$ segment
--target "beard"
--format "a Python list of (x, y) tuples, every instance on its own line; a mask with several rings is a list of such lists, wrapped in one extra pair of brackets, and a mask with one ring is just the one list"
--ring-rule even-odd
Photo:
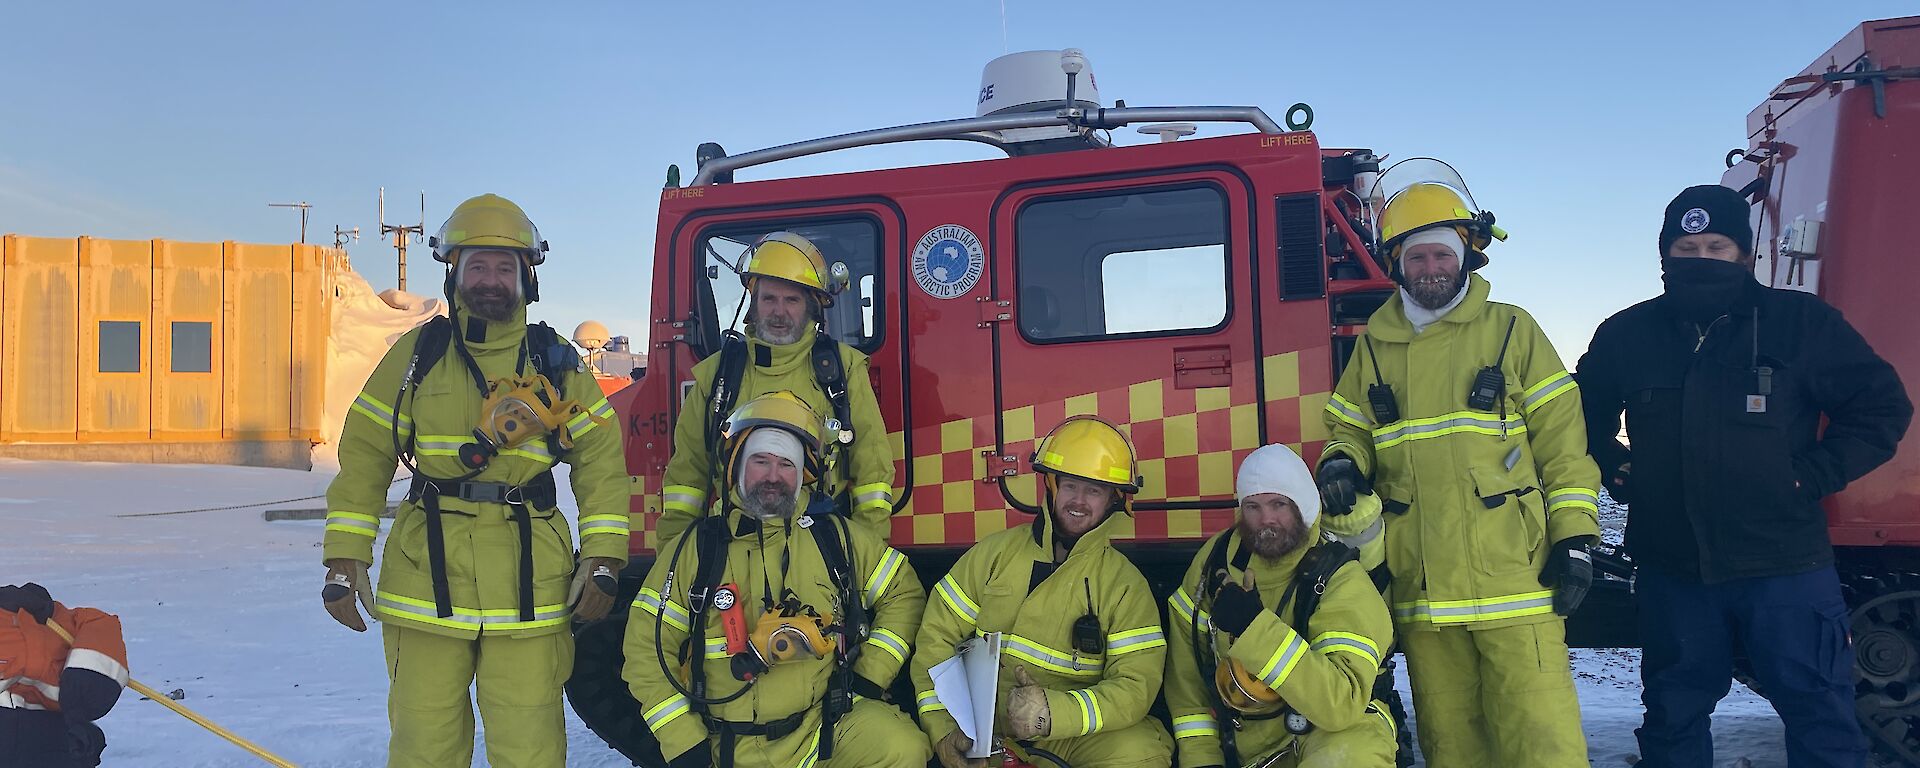
[(773, 480), (765, 480), (751, 487), (742, 495), (742, 507), (751, 516), (761, 520), (771, 520), (782, 519), (792, 516), (797, 506), (797, 490), (781, 481)]
[(756, 334), (763, 341), (771, 345), (782, 346), (798, 342), (803, 333), (803, 326), (799, 323), (786, 319), (767, 318), (758, 320), (755, 325)]
[(502, 322), (511, 318), (519, 303), (516, 295), (509, 290), (492, 287), (472, 288), (462, 287), (459, 292), (462, 302), (470, 312), (486, 320), (494, 322)]
[(1296, 516), (1293, 521), (1283, 525), (1265, 527), (1255, 530), (1243, 519), (1238, 525), (1243, 540), (1254, 553), (1266, 559), (1278, 559), (1294, 551), (1305, 539), (1306, 529)]
[(1463, 284), (1461, 270), (1457, 270), (1451, 274), (1429, 275), (1417, 280), (1409, 280), (1408, 292), (1419, 306), (1429, 310), (1437, 310), (1445, 306), (1459, 293)]

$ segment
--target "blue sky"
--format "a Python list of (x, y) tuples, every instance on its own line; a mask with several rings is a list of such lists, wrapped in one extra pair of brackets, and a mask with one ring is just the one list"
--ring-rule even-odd
[[(265, 204), (303, 200), (314, 204), (309, 240), (328, 242), (334, 224), (374, 231), (376, 187), (389, 189), (389, 220), (412, 224), (424, 189), (429, 233), (459, 199), (490, 190), (522, 202), (554, 246), (534, 315), (568, 330), (581, 319), (602, 319), (618, 334), (644, 337), (658, 190), (669, 162), (690, 169), (696, 144), (716, 140), (734, 152), (867, 128), (971, 115), (981, 65), (1001, 52), (1073, 46), (1085, 49), (1110, 104), (1256, 104), (1277, 117), (1296, 100), (1314, 105), (1321, 143), (1450, 160), (1514, 237), (1491, 251), (1495, 296), (1531, 308), (1572, 365), (1599, 319), (1660, 289), (1655, 244), (1662, 206), (1683, 186), (1717, 181), (1727, 149), (1745, 146), (1744, 115), (1773, 88), (1862, 21), (1915, 12), (1904, 2), (1320, 3), (1037, 3), (1025, 1), (894, 2), (865, 3), (133, 2), (11, 4), (0, 16), (8, 35), (0, 82), (0, 233), (289, 243), (298, 236), (298, 215)], [(741, 173), (741, 180), (988, 157), (986, 148), (951, 142), (820, 156)], [(370, 236), (350, 248), (356, 268), (382, 289), (393, 284), (392, 249)], [(439, 273), (423, 247), (411, 252), (413, 288), (433, 292)]]

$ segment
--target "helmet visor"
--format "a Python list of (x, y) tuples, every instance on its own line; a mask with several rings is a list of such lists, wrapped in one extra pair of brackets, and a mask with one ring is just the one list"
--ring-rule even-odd
[(1380, 244), (1382, 226), (1381, 217), (1389, 203), (1400, 193), (1417, 184), (1435, 184), (1446, 187), (1458, 194), (1470, 211), (1477, 212), (1481, 210), (1458, 171), (1444, 161), (1429, 157), (1416, 157), (1396, 162), (1380, 175), (1367, 197), (1368, 206), (1371, 212), (1369, 223), (1374, 234), (1376, 250)]

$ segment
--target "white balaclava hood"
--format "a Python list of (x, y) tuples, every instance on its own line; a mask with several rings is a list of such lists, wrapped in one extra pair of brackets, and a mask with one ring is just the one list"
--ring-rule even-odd
[(1316, 523), (1321, 510), (1320, 494), (1311, 472), (1302, 459), (1286, 444), (1269, 444), (1254, 451), (1243, 460), (1236, 481), (1236, 499), (1242, 499), (1262, 493), (1276, 493), (1291, 499), (1300, 511), (1303, 524), (1310, 527)]
[[(746, 437), (741, 454), (743, 458), (765, 453), (787, 459), (797, 468), (796, 486), (804, 482), (805, 465), (803, 445), (798, 437), (783, 428), (759, 428), (751, 431)], [(735, 479), (740, 488), (746, 489), (745, 474), (747, 463), (742, 461), (739, 470), (740, 476)]]
[(1462, 268), (1457, 292), (1449, 302), (1436, 310), (1430, 310), (1419, 305), (1405, 287), (1399, 288), (1407, 317), (1418, 333), (1443, 317), (1460, 304), (1467, 294), (1468, 273), (1464, 268), (1469, 258), (1464, 241), (1454, 227), (1442, 226), (1419, 231), (1408, 235), (1399, 247), (1401, 253), (1415, 245), (1438, 244), (1448, 246), (1458, 258)]

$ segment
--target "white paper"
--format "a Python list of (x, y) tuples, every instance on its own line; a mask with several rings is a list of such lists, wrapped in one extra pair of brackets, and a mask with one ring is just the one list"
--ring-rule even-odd
[(936, 695), (956, 722), (959, 728), (974, 744), (965, 756), (969, 758), (986, 758), (992, 753), (994, 746), (991, 738), (997, 694), (1001, 637), (999, 633), (969, 639), (956, 647), (954, 656), (935, 665), (929, 669)]

